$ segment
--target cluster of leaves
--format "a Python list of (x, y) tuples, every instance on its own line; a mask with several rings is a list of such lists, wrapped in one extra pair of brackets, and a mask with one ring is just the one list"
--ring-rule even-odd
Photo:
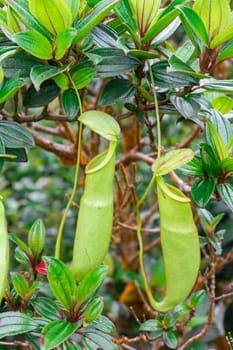
[[(2, 305), (2, 312), (0, 316), (0, 338), (8, 339), (10, 337), (25, 334), (25, 339), (35, 349), (42, 349), (46, 350), (53, 349), (62, 344), (62, 349), (79, 349), (82, 345), (87, 349), (116, 349), (116, 345), (112, 341), (115, 330), (114, 326), (109, 319), (101, 315), (104, 305), (102, 297), (98, 297), (98, 291), (108, 270), (108, 266), (102, 265), (95, 268), (87, 274), (81, 283), (77, 286), (67, 266), (59, 260), (51, 257), (41, 257), (45, 239), (45, 229), (42, 221), (38, 219), (31, 228), (28, 234), (28, 245), (14, 234), (10, 235), (11, 240), (16, 244), (15, 257), (24, 269), (18, 272), (11, 272), (11, 279), (12, 287), (9, 285), (5, 293), (5, 299), (7, 303)], [(40, 280), (42, 275), (46, 276), (46, 280)], [(54, 299), (50, 299), (52, 294)]]

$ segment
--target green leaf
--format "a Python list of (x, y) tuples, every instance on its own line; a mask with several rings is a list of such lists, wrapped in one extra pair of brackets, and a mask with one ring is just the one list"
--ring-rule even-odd
[(96, 69), (91, 67), (87, 67), (79, 68), (74, 67), (72, 71), (70, 72), (73, 82), (75, 85), (77, 89), (81, 89), (85, 87), (92, 82), (92, 81), (96, 74)]
[(74, 42), (76, 42), (80, 41), (87, 36), (94, 27), (99, 23), (109, 14), (110, 10), (114, 8), (115, 6), (119, 1), (120, 0), (102, 0), (97, 4), (87, 16), (79, 20), (77, 28), (78, 32), (74, 40)]
[(136, 33), (137, 31), (137, 26), (132, 14), (131, 7), (130, 9), (129, 3), (127, 0), (123, 0), (116, 6), (115, 10), (119, 19), (126, 29), (127, 28), (132, 33)]
[(27, 247), (26, 243), (19, 238), (15, 235), (14, 234), (10, 234), (9, 237), (9, 239), (22, 249), (22, 251), (23, 251), (28, 254), (31, 254), (31, 250)]
[(207, 48), (209, 43), (208, 34), (205, 25), (203, 21), (199, 15), (191, 8), (183, 6), (179, 8), (181, 15), (181, 19), (183, 23), (183, 17), (187, 23), (195, 34)]
[(92, 324), (93, 324), (94, 327), (100, 331), (105, 333), (112, 334), (116, 335), (116, 330), (115, 326), (111, 320), (105, 316), (102, 315), (97, 318), (99, 319), (94, 320)]
[(156, 159), (152, 166), (152, 171), (158, 176), (166, 175), (167, 174), (174, 170), (179, 168), (192, 160), (194, 156), (194, 152), (190, 149), (186, 148), (182, 148), (184, 149), (179, 149), (170, 151), (163, 155), (158, 159)]
[(233, 55), (233, 39), (231, 40), (223, 46), (219, 53), (219, 54), (216, 59), (218, 63), (219, 62), (221, 62), (219, 61), (225, 60), (232, 57)]
[(187, 97), (181, 97), (174, 95), (173, 94), (170, 98), (170, 100), (177, 110), (183, 117), (188, 119), (193, 117), (197, 117), (198, 114), (200, 110), (200, 105), (194, 100), (192, 100)]
[[(0, 155), (4, 155), (6, 151), (5, 148), (5, 146), (3, 141), (0, 136)], [(5, 159), (3, 158), (4, 157), (0, 158), (0, 171), (1, 173), (4, 163)]]
[(116, 78), (111, 80), (106, 84), (102, 90), (99, 100), (99, 106), (102, 106), (111, 104), (115, 102), (123, 100), (128, 99), (131, 97), (133, 97), (136, 91), (136, 86), (130, 81), (126, 79), (118, 78)]
[(27, 282), (26, 278), (22, 274), (15, 272), (11, 272), (11, 277), (13, 285), (18, 295), (23, 299), (25, 298), (28, 292), (29, 288), (28, 282)]
[(14, 336), (16, 335), (26, 333), (35, 330), (38, 326), (37, 322), (32, 318), (28, 316), (25, 314), (18, 312), (6, 312), (0, 314), (0, 339), (1, 339), (8, 336)]
[(202, 163), (200, 159), (196, 157), (194, 157), (190, 162), (183, 167), (182, 168), (181, 170), (185, 175), (190, 176), (200, 176), (204, 175), (202, 164)]
[(193, 297), (191, 298), (190, 302), (192, 306), (196, 308), (198, 306), (199, 306), (203, 299), (206, 295), (206, 291), (204, 290), (199, 290), (199, 291), (195, 293)]
[(37, 219), (33, 224), (29, 231), (28, 236), (28, 245), (32, 252), (32, 254), (35, 259), (39, 256), (42, 251), (44, 247), (45, 239), (45, 229), (43, 221), (41, 219)]
[(69, 79), (66, 74), (62, 73), (62, 74), (57, 75), (53, 77), (53, 79), (56, 84), (60, 89), (64, 90), (68, 90), (69, 88)]
[(233, 24), (230, 25), (230, 26), (226, 28), (222, 31), (216, 36), (215, 37), (210, 43), (210, 47), (211, 49), (215, 49), (224, 43), (233, 38)]
[(44, 257), (44, 260), (47, 266), (47, 275), (50, 287), (54, 295), (67, 311), (70, 311), (72, 302), (72, 297), (74, 297), (76, 293), (76, 284), (66, 265), (57, 259), (48, 257)]
[(0, 86), (2, 84), (4, 77), (4, 72), (2, 66), (0, 66)]
[(65, 112), (66, 116), (69, 120), (72, 120), (76, 118), (78, 114), (79, 110), (79, 103), (76, 92), (75, 91), (70, 89), (63, 92), (62, 97), (62, 106)]
[(167, 331), (169, 332), (164, 332), (163, 335), (163, 340), (167, 347), (171, 349), (176, 349), (178, 344), (178, 338), (177, 334), (173, 331)]
[(30, 73), (31, 69), (35, 66), (42, 65), (40, 61), (35, 58), (31, 56), (30, 56), (24, 52), (20, 52), (13, 55), (13, 56), (3, 60), (2, 65), (4, 69), (4, 73), (6, 78), (11, 78), (17, 74), (18, 76), (24, 80), (28, 80), (29, 82), (30, 77)]
[(93, 349), (98, 349), (100, 348), (104, 350), (117, 350), (118, 348), (119, 347), (115, 344), (114, 344), (112, 340), (113, 340), (112, 337), (107, 334), (105, 334), (96, 330), (88, 330), (88, 328), (85, 332), (85, 339), (89, 339), (91, 342), (92, 343), (98, 347)]
[[(229, 143), (231, 136), (232, 138), (232, 126), (228, 119), (225, 117), (219, 112), (215, 110), (210, 110), (211, 113), (208, 118), (211, 122), (215, 128), (218, 132), (222, 139), (225, 145), (228, 145), (228, 141)], [(206, 131), (206, 136), (209, 144), (210, 143), (213, 147), (214, 145), (214, 144), (207, 124)]]
[(227, 96), (219, 96), (215, 98), (212, 101), (213, 108), (223, 114), (226, 114), (230, 112), (233, 108), (233, 99)]
[(79, 325), (79, 323), (70, 323), (66, 321), (62, 320), (58, 320), (60, 321), (55, 321), (51, 322), (46, 326), (44, 328), (42, 332), (43, 336), (44, 342), (41, 348), (43, 350), (48, 350), (56, 348), (59, 345), (71, 337), (72, 334), (78, 329)]
[(0, 136), (5, 146), (11, 148), (33, 147), (34, 145), (34, 140), (33, 138), (27, 129), (23, 126), (15, 122), (11, 121), (0, 120)]
[(30, 262), (28, 255), (26, 255), (26, 253), (18, 246), (17, 248), (16, 246), (15, 253), (15, 258), (20, 264), (29, 266)]
[(83, 314), (85, 323), (91, 323), (100, 316), (103, 310), (104, 306), (103, 298), (102, 297), (98, 297), (91, 301), (90, 303), (87, 307)]
[(176, 55), (172, 55), (169, 61), (171, 66), (172, 70), (181, 72), (182, 73), (188, 74), (191, 76), (198, 78), (205, 78), (205, 75), (203, 74), (197, 73), (190, 65), (185, 62), (184, 62), (178, 57)]
[(100, 265), (91, 270), (82, 280), (78, 288), (77, 295), (77, 301), (80, 305), (81, 304), (87, 300), (91, 295), (101, 284), (108, 271), (108, 267), (104, 265)]
[(100, 56), (101, 60), (96, 67), (99, 78), (113, 77), (125, 73), (135, 68), (140, 64), (141, 61), (129, 54), (125, 54), (123, 50), (116, 48), (99, 48), (91, 51), (91, 53)]
[(223, 184), (219, 184), (216, 186), (219, 194), (222, 199), (231, 210), (233, 211), (233, 185), (229, 184), (230, 183), (227, 183)]
[(110, 27), (109, 26), (102, 23), (99, 23), (92, 31), (92, 37), (95, 44), (98, 47), (106, 48), (107, 47), (120, 47), (119, 43), (120, 39), (120, 38), (114, 30)]
[(49, 0), (51, 1), (43, 0), (28, 0), (28, 3), (30, 11), (37, 20), (51, 33), (56, 36), (58, 34), (66, 28), (70, 27), (73, 21), (72, 16), (71, 10), (64, 0)]
[(6, 158), (6, 161), (9, 162), (27, 162), (28, 158), (27, 159), (27, 154), (25, 148), (17, 148), (9, 147), (11, 148), (6, 147), (5, 149), (6, 155), (10, 155), (15, 157), (13, 158)]
[(52, 59), (52, 46), (49, 40), (39, 32), (25, 31), (26, 32), (21, 32), (14, 35), (12, 39), (15, 42), (24, 50), (31, 54), (32, 55), (38, 58), (46, 60)]
[(62, 343), (61, 350), (82, 350), (82, 349), (79, 345), (74, 342), (70, 341), (65, 342), (63, 345)]
[(201, 87), (209, 91), (214, 91), (226, 93), (232, 93), (233, 91), (233, 80), (216, 80), (212, 78), (210, 79), (204, 79), (200, 80), (200, 87)]
[(228, 157), (228, 152), (227, 147), (224, 143), (223, 140), (218, 132), (213, 125), (210, 120), (207, 120), (207, 124), (212, 138), (217, 152), (220, 160), (224, 160), (223, 159)]
[(59, 307), (56, 303), (56, 302), (48, 298), (44, 297), (38, 297), (30, 301), (30, 303), (33, 307), (38, 315), (42, 316), (43, 317), (52, 321), (60, 320)]
[(43, 106), (48, 104), (55, 99), (58, 95), (60, 91), (60, 88), (52, 81), (54, 80), (48, 80), (41, 84), (40, 90), (38, 93), (32, 85), (26, 92), (24, 96), (23, 104), (25, 107), (29, 107), (31, 108)]
[(49, 32), (44, 28), (30, 12), (28, 6), (28, 0), (10, 0), (12, 1), (8, 1), (8, 6), (10, 6), (13, 10), (14, 8), (15, 13), (28, 29), (38, 32), (42, 34), (50, 40), (51, 36)]
[(193, 199), (199, 206), (204, 207), (207, 205), (214, 191), (215, 185), (214, 179), (212, 178), (208, 178), (204, 179), (200, 179), (195, 182), (192, 186), (191, 192), (192, 194)]
[(72, 16), (74, 20), (77, 17), (79, 8), (80, 6), (80, 0), (65, 0), (65, 1), (69, 7), (72, 13)]
[(214, 148), (208, 144), (203, 143), (201, 144), (200, 145), (200, 152), (202, 161), (202, 165), (204, 170), (205, 175), (210, 176), (214, 176), (212, 177), (216, 178), (220, 176), (219, 160), (217, 156), (216, 152)]
[(108, 114), (104, 112), (98, 111), (89, 111), (85, 112), (80, 116), (79, 121), (81, 122), (90, 129), (105, 138), (110, 141), (117, 141), (119, 137), (120, 132), (120, 128), (118, 123), (115, 120), (115, 119)]
[(25, 82), (19, 80), (17, 75), (16, 75), (11, 78), (11, 79), (6, 81), (2, 87), (0, 91), (0, 104), (8, 100), (13, 96), (14, 96), (17, 91), (26, 84), (25, 83)]
[(30, 76), (32, 82), (34, 86), (36, 91), (38, 91), (40, 90), (40, 86), (43, 82), (56, 76), (62, 73), (67, 70), (67, 66), (64, 66), (60, 68), (58, 68), (54, 66), (42, 65), (38, 65), (40, 66), (34, 66), (31, 71)]
[(62, 59), (68, 49), (71, 45), (73, 40), (77, 33), (77, 30), (73, 28), (66, 28), (58, 34), (55, 40), (55, 58), (58, 60)]
[(223, 159), (221, 162), (220, 160), (219, 167), (222, 169), (227, 172), (233, 172), (233, 158), (227, 158)]
[(162, 14), (158, 19), (147, 31), (145, 35), (142, 40), (142, 41), (146, 41), (150, 40), (154, 38), (172, 23), (176, 18), (179, 14), (179, 10), (177, 9), (172, 9), (170, 12), (162, 16)]
[(156, 320), (148, 320), (142, 323), (139, 328), (139, 331), (152, 332), (162, 331), (163, 330), (162, 325), (160, 321), (155, 319)]

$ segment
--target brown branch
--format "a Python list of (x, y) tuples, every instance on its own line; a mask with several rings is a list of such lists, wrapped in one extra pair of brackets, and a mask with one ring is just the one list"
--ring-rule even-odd
[(201, 127), (200, 126), (196, 126), (191, 134), (182, 142), (178, 145), (177, 144), (177, 148), (181, 148), (188, 147), (192, 141), (196, 138), (201, 130)]
[[(137, 226), (134, 226), (128, 225), (124, 223), (118, 221), (117, 224), (122, 227), (133, 231), (137, 231)], [(141, 231), (147, 233), (156, 233), (160, 232), (160, 228), (158, 227), (153, 229), (147, 228), (141, 228)]]
[(30, 343), (26, 341), (26, 342), (19, 341), (9, 342), (0, 341), (0, 345), (7, 346), (16, 346), (25, 347), (30, 349), (33, 350), (33, 349)]
[(125, 166), (126, 166), (133, 162), (138, 161), (142, 161), (146, 163), (147, 164), (152, 165), (154, 161), (154, 159), (142, 153), (138, 152), (130, 152), (124, 156), (116, 162), (116, 168), (119, 168), (121, 163)]

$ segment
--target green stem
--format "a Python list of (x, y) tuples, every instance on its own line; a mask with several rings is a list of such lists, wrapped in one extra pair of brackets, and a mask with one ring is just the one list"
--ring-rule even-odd
[[(152, 308), (156, 308), (156, 301), (155, 301), (147, 278), (145, 269), (144, 264), (144, 249), (141, 231), (142, 224), (142, 220), (140, 212), (140, 207), (144, 202), (156, 180), (156, 175), (154, 174), (144, 193), (137, 203), (136, 207), (137, 229), (137, 237), (139, 245), (139, 262), (142, 276), (146, 294)], [(161, 130), (159, 110), (158, 101), (156, 92), (155, 87), (155, 83), (151, 67), (148, 61), (147, 63), (151, 81), (151, 84), (153, 88), (154, 101), (155, 107), (155, 112), (157, 123), (157, 136), (158, 152), (157, 157), (160, 158), (161, 154)]]
[[(79, 169), (80, 165), (81, 151), (82, 128), (82, 123), (80, 121), (79, 126), (78, 134), (77, 155), (77, 159), (73, 186), (71, 194), (68, 202), (63, 215), (59, 226), (58, 231), (55, 250), (55, 258), (59, 259), (60, 257), (60, 250), (63, 231), (64, 227), (67, 217), (69, 211), (76, 193), (78, 184)], [(76, 93), (79, 102), (80, 114), (84, 113), (83, 112), (81, 99), (78, 90), (75, 85), (69, 73), (68, 72), (66, 73)]]

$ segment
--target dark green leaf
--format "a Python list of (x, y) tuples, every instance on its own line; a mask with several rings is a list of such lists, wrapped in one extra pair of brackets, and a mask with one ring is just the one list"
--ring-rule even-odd
[(222, 160), (228, 157), (228, 151), (227, 147), (218, 131), (217, 131), (215, 127), (210, 120), (207, 120), (207, 124), (208, 128), (210, 134), (215, 147), (217, 153), (220, 160)]
[(44, 260), (47, 266), (47, 275), (51, 290), (60, 303), (64, 306), (65, 309), (69, 311), (71, 309), (72, 299), (75, 295), (76, 291), (76, 284), (68, 269), (64, 263), (57, 259), (53, 258), (45, 257)]
[(92, 323), (95, 328), (102, 332), (110, 334), (116, 334), (116, 331), (115, 326), (111, 320), (105, 316), (102, 315), (97, 318), (99, 319), (94, 320), (93, 323)]
[(212, 194), (213, 194), (215, 186), (215, 183), (213, 178), (208, 178), (204, 179), (201, 179), (196, 181), (193, 185), (191, 190), (192, 196), (194, 200), (199, 206), (204, 207), (206, 206), (210, 199)]
[(12, 155), (15, 157), (13, 158), (6, 158), (6, 161), (11, 162), (27, 162), (28, 158), (27, 159), (27, 154), (25, 148), (10, 148), (6, 147), (5, 150), (7, 155)]
[(0, 136), (6, 147), (13, 148), (31, 147), (34, 146), (34, 140), (33, 138), (27, 129), (21, 125), (15, 122), (2, 120), (1, 122), (0, 120)]
[(86, 332), (85, 330), (85, 337), (90, 339), (91, 341), (92, 342), (97, 345), (97, 348), (100, 348), (104, 350), (117, 350), (118, 348), (118, 346), (111, 341), (113, 340), (112, 337), (110, 335), (100, 332), (96, 330), (88, 330), (88, 328)]
[[(231, 124), (227, 118), (225, 117), (219, 112), (215, 110), (210, 110), (211, 114), (209, 115), (208, 120), (210, 120), (213, 125), (218, 132), (222, 139), (225, 145), (227, 145), (232, 135), (232, 128)], [(209, 144), (210, 143), (213, 147), (214, 145), (210, 132), (210, 131), (207, 124), (206, 129), (206, 136)]]
[(101, 57), (102, 58), (101, 62), (98, 63), (96, 67), (97, 69), (98, 76), (102, 78), (109, 77), (113, 77), (127, 72), (137, 67), (140, 63), (140, 61), (136, 58), (130, 55), (125, 54), (123, 50), (115, 48), (98, 48), (100, 49), (95, 49), (90, 52)]
[(93, 40), (96, 46), (99, 47), (103, 48), (112, 47), (114, 48), (119, 46), (118, 44), (118, 40), (120, 39), (116, 32), (111, 28), (108, 26), (104, 24), (101, 23), (95, 27), (92, 31), (92, 34)]
[(201, 161), (198, 157), (194, 157), (190, 162), (182, 167), (181, 170), (185, 175), (190, 176), (202, 176), (204, 174), (202, 166), (202, 162)]
[(170, 98), (170, 100), (177, 110), (183, 117), (188, 119), (192, 117), (196, 117), (198, 114), (200, 110), (200, 105), (195, 101), (190, 101), (186, 98), (185, 97), (181, 97), (174, 95), (173, 94)]
[(169, 313), (166, 313), (164, 317), (163, 321), (166, 325), (168, 329), (169, 328), (173, 327), (178, 320), (179, 316), (177, 313), (167, 312)]
[(175, 55), (172, 55), (169, 61), (172, 69), (175, 71), (179, 71), (179, 72), (187, 74), (200, 79), (205, 77), (205, 75), (203, 74), (198, 73), (194, 70), (193, 69), (190, 65), (185, 62), (183, 62), (180, 58)]
[(216, 59), (218, 62), (224, 60), (225, 60), (233, 56), (233, 39), (231, 40), (225, 45), (223, 47), (220, 51), (220, 52)]
[(202, 162), (202, 166), (205, 173), (208, 176), (218, 177), (220, 174), (219, 164), (219, 160), (216, 153), (215, 154), (215, 150), (208, 144), (202, 143), (204, 144), (200, 144), (200, 153)]
[(136, 86), (130, 81), (126, 79), (116, 78), (117, 79), (113, 79), (106, 84), (103, 89), (100, 96), (99, 101), (99, 105), (102, 106), (106, 105), (111, 104), (117, 101), (128, 99), (133, 96), (134, 96), (136, 90)]
[(31, 301), (31, 304), (35, 310), (37, 314), (43, 317), (52, 321), (55, 321), (60, 319), (59, 308), (59, 306), (52, 300), (48, 298), (44, 297), (37, 297)]
[(3, 70), (4, 68), (4, 73), (5, 77), (10, 78), (17, 74), (20, 78), (25, 79), (27, 78), (29, 80), (30, 76), (30, 72), (33, 67), (41, 64), (40, 61), (33, 57), (23, 52), (18, 52), (20, 53), (17, 53), (13, 56), (6, 59), (2, 62)]
[(92, 293), (96, 291), (96, 290), (101, 284), (108, 271), (108, 267), (104, 265), (100, 265), (91, 270), (83, 279), (80, 284), (78, 289), (77, 296), (77, 302), (81, 304), (90, 297)]
[(63, 345), (62, 343), (61, 350), (82, 350), (82, 349), (79, 345), (74, 342), (70, 341), (65, 342)]
[(80, 41), (87, 36), (88, 33), (99, 23), (108, 15), (110, 10), (114, 8), (115, 6), (119, 1), (120, 0), (103, 0), (97, 4), (87, 16), (78, 21), (78, 25), (77, 27), (78, 33), (75, 38), (74, 42)]
[(0, 314), (0, 339), (8, 336), (12, 336), (29, 332), (35, 330), (38, 326), (37, 322), (32, 318), (28, 316), (25, 314), (18, 312), (6, 312)]
[[(5, 153), (5, 146), (3, 141), (1, 137), (0, 138), (0, 155), (4, 155)], [(2, 169), (4, 164), (5, 159), (0, 157), (0, 173)]]
[(15, 235), (14, 234), (10, 234), (9, 237), (12, 242), (13, 242), (22, 249), (22, 250), (30, 255), (31, 254), (31, 250), (27, 247), (26, 243), (19, 238)]
[(176, 349), (178, 344), (178, 339), (177, 334), (173, 331), (167, 331), (169, 332), (164, 332), (163, 335), (163, 340), (167, 347), (169, 347), (171, 349)]
[(69, 339), (72, 334), (76, 331), (79, 326), (79, 323), (70, 323), (66, 321), (62, 320), (58, 320), (60, 321), (54, 321), (45, 326), (42, 332), (44, 340), (44, 342), (41, 348), (43, 350), (48, 350), (53, 349), (68, 339)]
[(120, 19), (121, 23), (132, 32), (135, 33), (137, 32), (137, 26), (133, 17), (131, 9), (127, 0), (123, 0), (117, 5), (115, 9), (119, 19)]
[(222, 199), (231, 210), (233, 211), (233, 185), (229, 184), (230, 183), (227, 183), (223, 184), (219, 184), (216, 186), (219, 194)]
[(34, 66), (31, 71), (30, 76), (32, 82), (37, 92), (38, 91), (40, 90), (40, 86), (43, 82), (56, 76), (66, 71), (67, 67), (68, 66), (64, 66), (60, 68), (59, 68), (55, 66), (41, 65), (37, 66)]
[(25, 31), (26, 32), (21, 32), (14, 35), (13, 38), (14, 42), (15, 42), (24, 50), (28, 52), (32, 55), (36, 57), (41, 59), (48, 60), (52, 58), (52, 46), (49, 40), (39, 32)]
[(176, 305), (178, 306), (175, 308), (175, 312), (179, 315), (184, 315), (190, 312), (190, 308), (188, 304), (183, 303), (183, 304)]
[(201, 87), (209, 91), (214, 91), (226, 93), (232, 93), (233, 91), (233, 80), (216, 80), (212, 78), (208, 79), (204, 79), (200, 80), (200, 87)]
[(73, 90), (67, 90), (63, 92), (62, 97), (62, 105), (65, 112), (66, 116), (69, 120), (72, 120), (76, 118), (79, 111), (79, 103), (76, 92)]
[(48, 80), (41, 84), (40, 90), (38, 93), (32, 85), (27, 91), (24, 97), (23, 103), (25, 107), (32, 107), (30, 108), (44, 106), (48, 104), (55, 99), (58, 95), (60, 91), (59, 87), (56, 84), (53, 80)]

